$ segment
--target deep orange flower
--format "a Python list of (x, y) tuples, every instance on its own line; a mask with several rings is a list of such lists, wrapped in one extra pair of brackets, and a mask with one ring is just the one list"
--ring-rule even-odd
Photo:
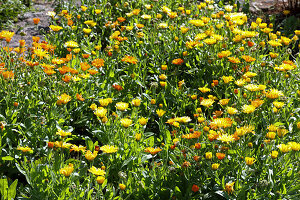
[(192, 191), (194, 192), (198, 192), (200, 188), (196, 185), (194, 184), (192, 187)]
[(175, 58), (172, 62), (172, 64), (178, 65), (182, 65), (184, 62), (184, 60), (180, 58), (176, 59)]
[(92, 66), (93, 66), (99, 69), (99, 68), (104, 66), (104, 60), (102, 59), (96, 58), (98, 59), (94, 59), (92, 62)]
[(225, 154), (223, 153), (216, 153), (217, 158), (220, 160), (224, 159), (225, 158)]
[(40, 19), (38, 18), (33, 18), (33, 21), (36, 26), (40, 21)]
[(89, 69), (90, 67), (91, 66), (87, 63), (80, 63), (80, 66), (83, 71), (85, 71)]

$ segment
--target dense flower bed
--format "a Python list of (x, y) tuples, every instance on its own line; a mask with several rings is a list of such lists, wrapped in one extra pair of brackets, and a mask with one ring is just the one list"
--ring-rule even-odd
[[(28, 47), (22, 39), (18, 48), (11, 48), (8, 44), (15, 33), (8, 31), (0, 32), (2, 43), (0, 51), (0, 79), (1, 83), (0, 118), (1, 175), (6, 177), (1, 184), (14, 182), (8, 189), (17, 187), (17, 196), (32, 199), (225, 199), (295, 199), (299, 191), (299, 141), (300, 119), (299, 54), (298, 50), (300, 30), (296, 30), (292, 36), (273, 31), (273, 25), (265, 23), (259, 17), (251, 23), (246, 14), (239, 12), (235, 6), (221, 6), (207, 0), (201, 4), (159, 1), (100, 3), (85, 0), (83, 6), (69, 5), (56, 12), (47, 13), (52, 18), (49, 32), (46, 36), (46, 42), (34, 36), (32, 45)], [(21, 180), (18, 185), (11, 178), (19, 174)], [(38, 25), (39, 19), (32, 19)]]

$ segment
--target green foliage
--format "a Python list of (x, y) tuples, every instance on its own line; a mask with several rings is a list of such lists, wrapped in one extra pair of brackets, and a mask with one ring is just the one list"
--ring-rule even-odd
[(0, 29), (2, 29), (11, 21), (16, 21), (18, 15), (26, 10), (26, 6), (24, 5), (23, 1), (19, 0), (2, 0), (0, 3)]

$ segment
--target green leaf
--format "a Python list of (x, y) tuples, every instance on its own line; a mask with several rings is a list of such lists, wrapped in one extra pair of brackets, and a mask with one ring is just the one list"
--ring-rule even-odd
[(8, 190), (8, 199), (14, 199), (16, 195), (16, 191), (18, 191), (16, 189), (18, 182), (17, 178), (10, 186)]
[(14, 158), (10, 156), (6, 156), (1, 158), (3, 159), (1, 160), (9, 161), (14, 160)]
[(8, 189), (7, 191), (8, 187), (8, 184), (7, 179), (0, 179), (0, 189), (1, 197), (2, 195), (3, 199), (7, 199), (8, 197)]

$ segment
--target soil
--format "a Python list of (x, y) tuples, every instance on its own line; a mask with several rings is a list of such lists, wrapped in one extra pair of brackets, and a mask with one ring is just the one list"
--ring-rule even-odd
[[(19, 21), (14, 24), (13, 27), (7, 27), (7, 31), (8, 30), (16, 32), (10, 44), (11, 47), (15, 47), (19, 46), (19, 40), (25, 40), (27, 45), (31, 45), (32, 41), (32, 36), (37, 36), (41, 38), (40, 42), (44, 40), (43, 34), (49, 30), (49, 23), (50, 17), (46, 15), (49, 11), (53, 11), (55, 3), (55, 1), (43, 0), (35, 0), (30, 11), (23, 14), (19, 15)], [(287, 0), (250, 0), (250, 11), (258, 15), (262, 13), (273, 14), (280, 13), (284, 8), (284, 2), (287, 2)], [(32, 18), (40, 18), (40, 23), (36, 26), (33, 22)], [(243, 4), (245, 0), (239, 0)]]

